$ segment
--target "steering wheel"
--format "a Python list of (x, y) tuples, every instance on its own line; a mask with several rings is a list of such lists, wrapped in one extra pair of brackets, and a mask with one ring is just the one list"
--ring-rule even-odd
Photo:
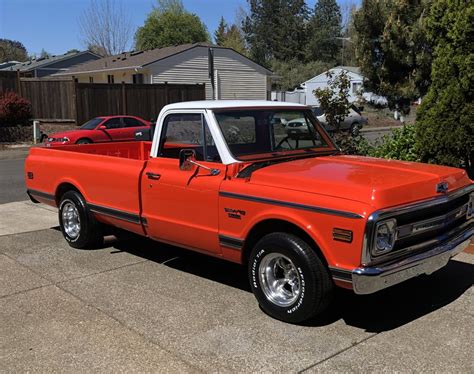
[(284, 138), (277, 144), (276, 149), (283, 148), (282, 145), (284, 143), (286, 143), (287, 144), (289, 149), (292, 150), (294, 149), (292, 145), (290, 144), (289, 139), (291, 137), (287, 136)]

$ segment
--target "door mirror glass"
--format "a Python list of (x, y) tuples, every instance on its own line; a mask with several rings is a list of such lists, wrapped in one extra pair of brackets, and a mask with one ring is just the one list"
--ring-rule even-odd
[(184, 170), (187, 171), (192, 170), (194, 166), (192, 162), (196, 162), (196, 153), (194, 150), (190, 149), (182, 149), (179, 154), (179, 164), (180, 170)]

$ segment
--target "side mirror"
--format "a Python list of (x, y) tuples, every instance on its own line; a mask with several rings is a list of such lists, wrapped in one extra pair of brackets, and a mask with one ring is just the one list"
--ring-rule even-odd
[(193, 164), (195, 164), (196, 160), (196, 154), (194, 150), (190, 149), (182, 149), (179, 154), (179, 164), (180, 170), (183, 170), (188, 171), (193, 169)]
[(97, 128), (100, 130), (105, 130), (108, 128), (104, 125), (102, 125)]

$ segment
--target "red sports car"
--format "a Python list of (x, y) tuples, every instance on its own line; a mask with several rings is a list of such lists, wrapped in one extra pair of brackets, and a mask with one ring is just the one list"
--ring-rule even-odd
[(132, 116), (104, 116), (91, 119), (76, 130), (59, 132), (47, 137), (45, 143), (46, 147), (60, 146), (70, 144), (82, 144), (117, 141), (130, 141), (134, 140), (134, 135), (136, 131), (149, 129), (150, 123), (141, 118)]

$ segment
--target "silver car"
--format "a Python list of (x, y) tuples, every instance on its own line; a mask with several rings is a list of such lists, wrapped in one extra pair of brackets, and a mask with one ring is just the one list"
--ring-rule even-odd
[[(356, 106), (351, 105), (349, 109), (349, 114), (345, 117), (344, 121), (340, 125), (340, 130), (345, 131), (349, 131), (352, 136), (358, 136), (361, 128), (368, 123), (368, 118), (364, 117)], [(321, 123), (326, 129), (330, 133), (336, 130), (334, 126), (328, 126), (325, 115), (320, 107), (315, 107), (312, 108), (313, 113)]]

